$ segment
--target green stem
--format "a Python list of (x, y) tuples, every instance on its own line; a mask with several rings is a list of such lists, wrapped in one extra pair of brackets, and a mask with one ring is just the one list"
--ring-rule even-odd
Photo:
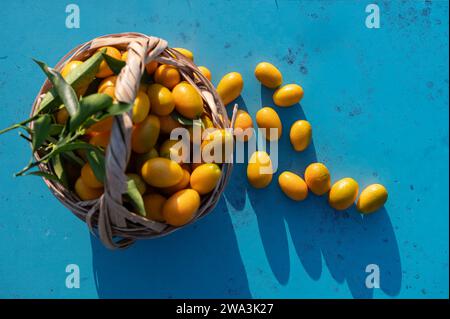
[(20, 176), (24, 174), (25, 172), (34, 167), (38, 165), (42, 161), (37, 161), (39, 162), (30, 162), (30, 164), (29, 164), (24, 168), (20, 171), (14, 174), (15, 177)]
[(83, 166), (85, 163), (82, 159), (77, 156), (72, 152), (65, 152), (61, 154), (74, 162), (80, 166)]
[(21, 132), (19, 132), (19, 136), (23, 138), (29, 142), (31, 143), (32, 141), (30, 138)]
[(36, 115), (21, 122), (13, 125), (9, 127), (2, 130), (0, 130), (0, 135), (7, 132), (12, 130), (15, 129), (22, 127), (26, 124), (36, 119), (39, 115), (40, 114), (36, 114)]

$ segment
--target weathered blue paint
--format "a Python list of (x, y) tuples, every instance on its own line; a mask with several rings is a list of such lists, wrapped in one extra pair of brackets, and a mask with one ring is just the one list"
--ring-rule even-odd
[[(173, 47), (187, 47), (195, 53), (195, 61), (212, 69), (214, 84), (229, 70), (243, 73), (245, 86), (240, 105), (247, 108), (253, 117), (262, 105), (271, 105), (271, 92), (261, 88), (253, 75), (254, 65), (263, 60), (274, 62), (283, 73), (285, 81), (299, 83), (306, 91), (300, 106), (278, 110), (285, 129), (280, 148), (280, 168), (302, 173), (307, 164), (313, 161), (326, 162), (334, 180), (347, 176), (354, 177), (363, 187), (373, 182), (383, 183), (389, 190), (390, 197), (385, 209), (364, 219), (352, 209), (346, 212), (336, 212), (329, 208), (325, 199), (312, 196), (302, 203), (291, 202), (280, 192), (275, 177), (269, 189), (259, 190), (250, 189), (245, 177), (245, 167), (237, 165), (230, 183), (215, 212), (194, 225), (165, 238), (140, 242), (126, 251), (112, 252), (105, 250), (80, 221), (70, 214), (51, 194), (39, 178), (13, 178), (12, 174), (26, 164), (31, 150), (13, 133), (0, 137), (1, 172), (0, 177), (0, 297), (13, 298), (45, 297), (80, 298), (115, 297), (208, 297), (345, 298), (349, 297), (384, 298), (396, 297), (409, 298), (448, 297), (448, 215), (449, 211), (448, 150), (448, 1), (377, 1), (381, 10), (381, 29), (371, 31), (365, 27), (365, 7), (370, 1), (154, 1), (74, 1), (81, 9), (81, 29), (65, 29), (65, 1), (10, 1), (0, 9), (1, 32), (0, 64), (1, 128), (26, 117), (44, 77), (30, 57), (40, 58), (52, 65), (73, 46), (99, 35), (127, 31), (137, 31), (166, 38)], [(297, 118), (307, 118), (314, 127), (313, 143), (306, 152), (294, 154), (288, 140), (288, 127)], [(365, 267), (373, 262), (381, 268), (381, 289), (370, 290), (364, 287)], [(81, 289), (65, 288), (65, 266), (71, 263), (79, 264), (81, 274)]]

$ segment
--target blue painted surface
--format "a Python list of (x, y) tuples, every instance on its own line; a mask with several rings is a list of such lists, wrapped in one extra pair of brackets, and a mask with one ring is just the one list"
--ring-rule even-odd
[[(324, 161), (331, 170), (333, 180), (348, 176), (354, 177), (362, 187), (374, 182), (384, 183), (391, 195), (384, 211), (364, 218), (354, 211), (336, 212), (329, 208), (325, 198), (310, 196), (305, 202), (295, 203), (284, 197), (274, 180), (268, 189), (254, 190), (247, 184), (244, 165), (237, 165), (230, 183), (216, 210), (194, 225), (161, 239), (142, 241), (126, 251), (106, 251), (95, 238), (91, 238), (84, 224), (69, 213), (51, 194), (39, 178), (13, 178), (12, 174), (26, 164), (31, 150), (13, 133), (0, 137), (0, 201), (2, 209), (0, 220), (0, 297), (13, 298), (45, 297), (80, 298), (115, 297), (166, 297), (385, 298), (448, 298), (448, 162), (448, 1), (379, 1), (381, 12), (381, 30), (369, 30), (364, 26), (366, 1), (251, 1), (245, 4), (238, 1), (75, 1), (81, 8), (81, 29), (65, 29), (65, 2), (9, 1), (0, 11), (2, 45), (0, 52), (1, 128), (28, 116), (32, 101), (44, 78), (30, 57), (42, 59), (52, 65), (73, 46), (102, 34), (129, 31), (137, 31), (166, 38), (173, 47), (185, 47), (194, 51), (196, 62), (211, 68), (214, 84), (228, 71), (240, 71), (244, 77), (245, 87), (240, 102), (253, 116), (262, 105), (271, 105), (271, 92), (261, 88), (253, 75), (255, 64), (266, 59), (280, 67), (286, 82), (300, 83), (306, 91), (300, 106), (278, 110), (286, 129), (280, 147), (280, 170), (288, 169), (301, 173), (311, 161)], [(304, 153), (294, 154), (287, 138), (287, 127), (297, 118), (307, 118), (314, 127), (313, 144)], [(381, 272), (381, 289), (365, 289), (365, 266), (372, 263), (379, 264)], [(65, 266), (71, 263), (79, 264), (81, 272), (81, 289), (65, 288)]]

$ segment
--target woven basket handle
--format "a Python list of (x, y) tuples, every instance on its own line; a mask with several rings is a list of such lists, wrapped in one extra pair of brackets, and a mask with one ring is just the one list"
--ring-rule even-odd
[[(119, 241), (114, 241), (113, 236), (112, 225), (126, 228), (127, 219), (132, 221), (136, 216), (130, 213), (123, 205), (123, 195), (127, 190), (127, 177), (125, 173), (131, 152), (131, 137), (133, 125), (131, 117), (132, 110), (114, 118), (109, 145), (106, 150), (105, 159), (106, 170), (105, 174), (104, 193), (99, 200), (98, 225), (98, 234), (104, 245), (111, 249), (123, 248), (133, 243), (135, 239), (125, 238)], [(154, 37), (146, 37), (129, 39), (110, 37), (97, 39), (95, 46), (112, 45), (129, 41), (127, 61), (117, 78), (115, 96), (119, 102), (133, 104), (137, 94), (141, 78), (147, 64), (161, 54), (167, 47), (167, 41)], [(149, 221), (146, 226), (160, 232), (165, 227), (158, 222)]]

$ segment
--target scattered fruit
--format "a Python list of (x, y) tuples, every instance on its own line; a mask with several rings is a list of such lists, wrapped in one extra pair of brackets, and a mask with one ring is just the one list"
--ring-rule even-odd
[[(232, 157), (234, 135), (238, 141), (248, 141), (253, 135), (253, 119), (245, 110), (237, 110), (233, 133), (226, 129), (215, 127), (216, 118), (204, 108), (204, 100), (198, 89), (181, 77), (180, 71), (174, 66), (151, 61), (145, 67), (146, 73), (142, 79), (132, 109), (133, 129), (131, 139), (132, 152), (126, 172), (129, 183), (128, 196), (123, 198), (147, 218), (177, 227), (187, 224), (193, 219), (206, 195), (214, 191), (222, 177), (222, 164)], [(54, 86), (45, 96), (40, 105), (39, 118), (29, 120), (34, 122), (34, 130), (41, 125), (48, 136), (42, 143), (31, 134), (33, 148), (44, 154), (59, 147), (53, 140), (57, 140), (63, 147), (65, 139), (72, 143), (69, 156), (76, 156), (73, 162), (69, 162), (62, 156), (59, 160), (68, 177), (58, 181), (68, 187), (74, 185), (73, 189), (82, 201), (98, 199), (104, 192), (102, 165), (107, 147), (110, 141), (114, 117), (125, 105), (118, 105), (115, 96), (118, 74), (123, 63), (112, 64), (110, 60), (128, 61), (128, 51), (121, 52), (116, 48), (107, 46), (98, 49), (96, 53), (85, 61), (70, 60), (60, 71), (63, 78), (76, 92), (80, 106), (86, 101), (83, 95), (88, 91), (101, 93), (87, 99), (109, 100), (107, 104), (84, 103), (92, 109), (82, 108), (76, 113), (68, 98), (60, 95), (66, 88), (52, 80), (46, 65), (38, 62), (41, 68), (46, 72)], [(332, 186), (329, 170), (322, 163), (312, 163), (306, 168), (305, 179), (290, 171), (283, 171), (278, 178), (279, 186), (286, 196), (295, 201), (303, 201), (308, 195), (309, 190), (319, 196), (328, 192), (329, 205), (338, 210), (346, 210), (356, 201), (359, 189), (358, 183), (352, 178), (341, 179)], [(260, 62), (253, 72), (263, 86), (274, 89), (273, 100), (276, 106), (288, 107), (300, 102), (303, 97), (303, 88), (295, 83), (282, 86), (283, 75), (272, 63)], [(274, 171), (270, 156), (265, 151), (256, 151), (251, 155), (247, 168), (247, 179), (254, 188), (265, 188), (271, 183)], [(388, 195), (386, 188), (379, 184), (371, 184), (363, 190), (357, 201), (356, 207), (361, 213), (368, 214), (380, 209), (387, 201)], [(217, 85), (217, 93), (226, 106), (240, 96), (244, 85), (242, 75), (236, 71), (225, 75)], [(270, 141), (280, 140), (282, 133), (282, 123), (276, 111), (269, 107), (264, 107), (256, 113), (256, 122), (259, 128), (268, 130), (275, 129), (275, 134), (263, 131), (265, 138)], [(295, 151), (304, 151), (312, 141), (312, 128), (310, 123), (304, 120), (298, 120), (291, 125), (289, 137)], [(170, 134), (174, 128), (184, 128), (188, 130), (193, 144), (185, 145), (190, 148), (177, 148), (178, 140), (170, 140)], [(200, 163), (190, 163), (192, 148), (200, 145), (203, 157)], [(193, 62), (193, 52), (183, 48), (173, 48)], [(199, 65), (198, 70), (211, 82), (211, 71), (207, 68)], [(184, 150), (189, 150), (178, 162), (172, 160)], [(205, 138), (193, 141), (194, 131)], [(104, 59), (101, 50), (114, 59)], [(197, 71), (193, 82), (198, 84), (199, 76)], [(86, 146), (86, 141), (91, 152), (78, 146)], [(142, 195), (143, 202), (135, 198)], [(213, 154), (219, 150), (221, 154)]]
[(270, 141), (278, 140), (282, 134), (282, 124), (280, 119), (277, 113), (273, 108), (268, 107), (264, 107), (256, 113), (256, 121), (259, 128), (264, 129), (262, 132), (266, 139)]
[(288, 107), (300, 102), (303, 96), (303, 88), (300, 86), (296, 84), (288, 84), (281, 87), (274, 92), (273, 97), (274, 104), (281, 107)]
[(326, 193), (330, 190), (331, 185), (331, 181), (330, 174), (327, 168), (324, 164), (320, 163), (312, 163), (306, 168), (305, 173), (305, 180), (310, 190), (316, 195), (320, 196)]
[(257, 151), (252, 154), (247, 167), (247, 176), (248, 180), (253, 187), (258, 188), (263, 188), (269, 185), (272, 179), (273, 171), (271, 159), (267, 153), (263, 151)]
[(246, 111), (242, 110), (238, 110), (236, 114), (236, 117), (234, 127), (234, 134), (237, 140), (240, 141), (248, 141), (253, 135), (253, 122), (251, 117)]
[(222, 100), (223, 104), (226, 105), (236, 99), (241, 93), (244, 85), (242, 77), (240, 73), (236, 72), (232, 72), (225, 75), (220, 81), (217, 87), (217, 92)]
[(330, 206), (337, 210), (344, 210), (352, 206), (356, 199), (358, 194), (358, 183), (354, 179), (350, 178), (343, 178), (335, 183), (331, 188), (329, 195), (329, 202)]
[(309, 145), (311, 141), (312, 135), (312, 128), (309, 122), (304, 120), (298, 120), (291, 126), (290, 133), (290, 140), (293, 147), (296, 151), (302, 151), (306, 149)]
[(302, 201), (307, 197), (308, 193), (308, 189), (307, 185), (303, 179), (298, 175), (288, 171), (286, 171), (279, 175), (278, 180), (280, 187), (285, 194), (290, 198), (295, 201)]
[(255, 76), (261, 84), (269, 88), (273, 89), (281, 85), (282, 83), (282, 75), (280, 71), (272, 64), (267, 62), (261, 62), (256, 66), (255, 71)]
[(386, 189), (383, 185), (379, 184), (373, 184), (366, 187), (361, 193), (358, 199), (356, 208), (362, 213), (367, 214), (372, 213), (380, 209), (386, 202), (388, 197), (388, 193)]

